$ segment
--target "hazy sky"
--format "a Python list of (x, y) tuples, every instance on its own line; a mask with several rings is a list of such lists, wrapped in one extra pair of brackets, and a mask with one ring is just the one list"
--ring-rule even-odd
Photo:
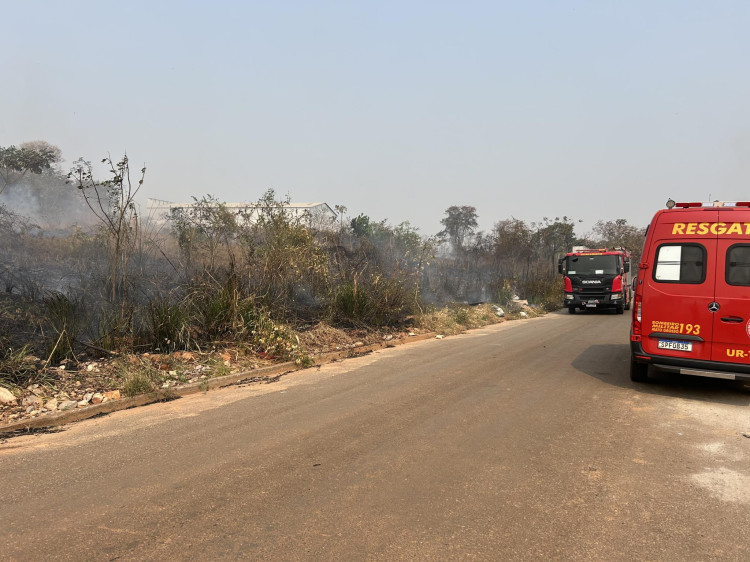
[(666, 200), (750, 200), (750, 1), (535, 1), (399, 1), (97, 2), (0, 0), (3, 23), (0, 38), (0, 147), (40, 138), (62, 148), (66, 170), (78, 156), (94, 161), (126, 151), (137, 168), (144, 162), (149, 170), (141, 195), (182, 202), (210, 193), (227, 202), (254, 201), (269, 187), (295, 201), (322, 201), (395, 224), (408, 220), (425, 234), (436, 234), (447, 206), (475, 205), (482, 230), (510, 216), (531, 222), (563, 215), (585, 221), (576, 230), (581, 235), (597, 220), (623, 218), (642, 227)]

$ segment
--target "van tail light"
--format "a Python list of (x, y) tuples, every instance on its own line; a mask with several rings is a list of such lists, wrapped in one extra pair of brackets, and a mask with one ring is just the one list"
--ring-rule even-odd
[(572, 283), (569, 277), (565, 275), (564, 280), (564, 292), (573, 292)]
[(642, 317), (642, 295), (636, 295), (634, 301), (633, 309), (632, 326), (632, 335), (641, 337), (640, 336), (642, 333), (642, 325), (641, 321)]
[(613, 280), (612, 287), (611, 291), (614, 293), (621, 292), (622, 290), (622, 277), (618, 275)]

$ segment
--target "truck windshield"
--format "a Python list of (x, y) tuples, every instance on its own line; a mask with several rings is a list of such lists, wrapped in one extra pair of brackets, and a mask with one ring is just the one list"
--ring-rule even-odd
[(580, 256), (567, 256), (567, 273), (571, 275), (596, 275), (619, 274), (618, 260), (618, 256), (614, 255), (582, 255)]

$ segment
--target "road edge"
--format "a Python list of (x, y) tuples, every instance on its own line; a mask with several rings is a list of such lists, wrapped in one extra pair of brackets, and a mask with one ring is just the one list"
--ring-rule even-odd
[(308, 369), (325, 364), (374, 352), (383, 349), (435, 338), (437, 334), (432, 332), (402, 338), (331, 352), (323, 353), (312, 357), (313, 363), (302, 366), (290, 361), (258, 369), (225, 375), (178, 387), (158, 390), (148, 393), (69, 410), (50, 415), (27, 419), (0, 426), (0, 436), (26, 431), (56, 427), (119, 411), (147, 405), (152, 403), (169, 401), (185, 396), (238, 384), (248, 379), (254, 379), (249, 384), (267, 384), (275, 381), (287, 374)]

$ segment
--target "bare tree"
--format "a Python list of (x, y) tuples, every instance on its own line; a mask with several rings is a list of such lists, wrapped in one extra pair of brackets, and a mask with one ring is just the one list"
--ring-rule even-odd
[(124, 294), (128, 277), (128, 268), (139, 231), (139, 220), (134, 201), (137, 193), (143, 183), (146, 170), (144, 166), (140, 171), (140, 178), (135, 185), (131, 179), (128, 156), (124, 155), (120, 161), (114, 162), (109, 155), (101, 161), (107, 165), (112, 176), (110, 180), (100, 181), (95, 180), (91, 163), (82, 159), (76, 161), (68, 176), (82, 192), (86, 203), (98, 220), (107, 237), (108, 248), (109, 274), (108, 284), (111, 302), (116, 302), (119, 294)]

